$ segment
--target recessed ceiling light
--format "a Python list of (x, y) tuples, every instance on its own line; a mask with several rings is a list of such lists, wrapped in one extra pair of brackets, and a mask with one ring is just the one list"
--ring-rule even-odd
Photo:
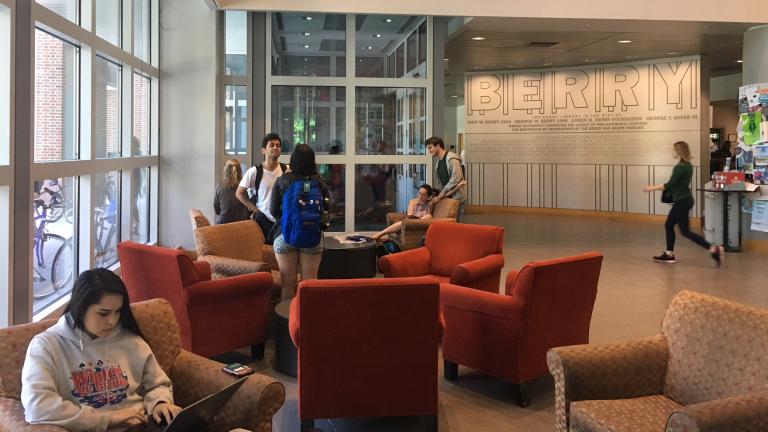
[(677, 51), (671, 51), (666, 53), (668, 54), (666, 55), (677, 55), (681, 53)]
[(303, 60), (306, 62), (308, 61), (308, 58), (306, 57), (305, 56)]
[(383, 22), (387, 23), (391, 23), (393, 20), (390, 18), (386, 18), (382, 20), (384, 21)]
[(472, 37), (471, 40), (477, 41), (481, 41), (485, 40), (485, 37), (479, 36), (474, 36), (476, 37)]
[(359, 62), (363, 62), (363, 59), (359, 59)]
[(634, 59), (638, 57), (639, 56), (633, 55), (629, 55), (625, 57), (628, 59)]
[(303, 19), (307, 21), (311, 21), (313, 18), (310, 16), (305, 16), (301, 19)]
[(380, 34), (373, 34), (373, 37), (376, 38), (380, 38), (383, 36)]
[(367, 46), (366, 49), (369, 50), (373, 50), (373, 46)]
[(548, 66), (552, 65), (552, 63), (544, 63), (543, 66)]
[(743, 60), (739, 59), (740, 60), (736, 60), (737, 63), (743, 63)]
[(583, 61), (588, 62), (594, 62), (598, 60), (594, 59), (586, 59)]
[(482, 67), (480, 66), (474, 66), (474, 69), (479, 69)]
[(309, 32), (303, 32), (302, 35), (305, 36), (309, 36), (312, 34)]
[(630, 40), (618, 40), (617, 42), (621, 44), (627, 44), (633, 42)]
[(453, 95), (450, 97), (454, 98), (458, 98), (458, 95)]
[(442, 59), (445, 61), (449, 61), (451, 59), (447, 58)]
[(306, 44), (302, 47), (304, 47), (306, 49), (310, 48), (310, 45)]

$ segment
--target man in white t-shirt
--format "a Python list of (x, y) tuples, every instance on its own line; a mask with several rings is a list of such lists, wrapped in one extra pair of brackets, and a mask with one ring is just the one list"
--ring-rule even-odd
[(270, 211), (270, 204), (274, 183), (287, 169), (286, 165), (277, 162), (281, 152), (281, 139), (277, 133), (268, 133), (262, 141), (262, 152), (264, 156), (264, 164), (258, 164), (248, 169), (244, 175), (236, 191), (237, 198), (253, 213), (253, 217), (262, 229), (266, 243), (271, 245), (274, 240), (271, 235), (275, 220)]

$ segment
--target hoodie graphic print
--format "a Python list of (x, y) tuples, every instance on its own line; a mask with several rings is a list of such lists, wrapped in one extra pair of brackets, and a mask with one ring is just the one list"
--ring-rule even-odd
[(84, 363), (80, 363), (77, 370), (71, 371), (71, 376), (74, 386), (72, 394), (81, 403), (89, 405), (95, 408), (100, 408), (106, 405), (114, 405), (118, 404), (127, 398), (127, 391), (129, 386), (127, 374), (123, 372), (122, 367), (118, 366), (105, 365), (104, 360), (98, 360), (95, 365), (89, 361), (87, 365)]

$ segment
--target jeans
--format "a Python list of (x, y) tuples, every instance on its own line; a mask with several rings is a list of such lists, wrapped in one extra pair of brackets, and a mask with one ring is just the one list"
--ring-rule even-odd
[(693, 198), (690, 197), (674, 203), (669, 213), (665, 224), (666, 236), (666, 250), (671, 252), (674, 250), (675, 238), (674, 225), (678, 225), (682, 235), (688, 238), (703, 248), (710, 248), (711, 244), (698, 234), (690, 231), (689, 226), (689, 212), (694, 203)]

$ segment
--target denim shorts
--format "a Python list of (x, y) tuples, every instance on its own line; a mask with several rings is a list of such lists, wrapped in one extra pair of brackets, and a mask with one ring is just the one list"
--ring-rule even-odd
[(273, 247), (276, 254), (285, 254), (297, 251), (299, 251), (306, 254), (313, 255), (321, 254), (323, 251), (323, 241), (322, 237), (321, 240), (317, 246), (306, 248), (297, 248), (292, 246), (285, 242), (282, 234), (280, 234), (274, 241)]

